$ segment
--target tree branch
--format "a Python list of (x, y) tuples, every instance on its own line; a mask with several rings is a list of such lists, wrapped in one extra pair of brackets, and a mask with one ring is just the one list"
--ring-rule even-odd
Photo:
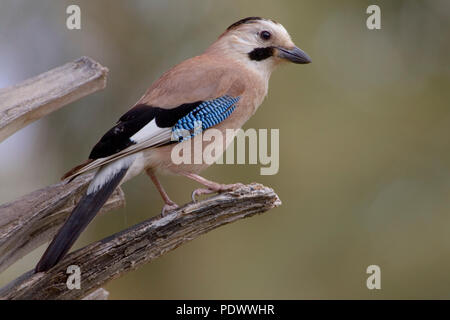
[[(68, 255), (55, 267), (44, 273), (34, 274), (30, 271), (0, 290), (0, 299), (79, 299), (94, 291), (109, 281), (116, 278), (125, 273), (153, 260), (202, 234), (229, 223), (264, 212), (281, 204), (280, 200), (273, 190), (258, 184), (251, 184), (230, 192), (223, 193), (199, 202), (188, 204), (164, 216), (158, 216), (143, 222), (128, 229), (78, 250)], [(66, 284), (68, 276), (66, 270), (69, 265), (76, 265), (80, 267), (81, 273), (81, 289), (68, 290)]]
[(8, 88), (0, 89), (0, 142), (15, 132), (32, 122), (58, 109), (67, 104), (96, 91), (102, 89), (106, 86), (106, 77), (109, 70), (88, 57), (82, 57), (82, 58), (51, 70), (29, 79), (17, 85)]
[(85, 296), (87, 297), (82, 298), (82, 300), (108, 300), (109, 294), (110, 293), (106, 290), (102, 288), (100, 288)]
[[(75, 179), (72, 183), (61, 182), (33, 192), (18, 199), (10, 203), (0, 205), (0, 272), (4, 270), (16, 261), (39, 246), (52, 238), (71, 212), (76, 204), (83, 194), (94, 174), (88, 174)], [(105, 212), (125, 205), (125, 198), (122, 190), (118, 187), (102, 209), (101, 212)]]
[[(105, 87), (108, 69), (88, 57), (82, 57), (77, 60), (51, 70), (29, 79), (17, 85), (0, 90), (0, 142), (18, 130), (30, 123), (54, 111), (71, 102)], [(65, 220), (84, 191), (92, 175), (87, 175), (70, 184), (60, 183), (31, 193), (13, 202), (0, 206), (0, 272), (29, 252), (53, 237), (59, 227)], [(101, 210), (106, 211), (124, 205), (124, 194), (119, 188)]]

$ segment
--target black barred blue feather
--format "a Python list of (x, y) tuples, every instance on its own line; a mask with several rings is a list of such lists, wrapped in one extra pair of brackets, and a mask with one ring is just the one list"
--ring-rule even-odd
[(226, 95), (213, 100), (205, 101), (185, 116), (178, 120), (176, 124), (172, 128), (173, 136), (173, 140), (179, 141), (183, 141), (191, 138), (205, 130), (223, 121), (230, 116), (235, 109), (240, 97), (234, 97)]
[(168, 109), (142, 104), (136, 106), (121, 117), (116, 125), (107, 132), (94, 147), (90, 154), (89, 159), (93, 160), (110, 156), (115, 154), (131, 146), (144, 141), (148, 141), (162, 132), (169, 132), (167, 139), (162, 138), (157, 141), (157, 145), (162, 145), (188, 139), (228, 118), (235, 109), (236, 105), (240, 98), (227, 95), (215, 99), (183, 104), (174, 108)]

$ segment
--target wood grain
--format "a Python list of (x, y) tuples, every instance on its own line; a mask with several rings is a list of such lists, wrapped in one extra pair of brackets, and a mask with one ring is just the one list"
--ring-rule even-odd
[(88, 57), (82, 57), (82, 58), (51, 70), (11, 87), (0, 89), (0, 142), (15, 132), (36, 120), (74, 101), (101, 89), (105, 87), (108, 70), (97, 62)]
[[(91, 244), (68, 255), (56, 266), (44, 273), (33, 274), (31, 270), (0, 290), (0, 299), (80, 299), (99, 288), (109, 281), (116, 278), (153, 260), (187, 242), (194, 239), (203, 234), (226, 224), (264, 212), (281, 204), (280, 200), (272, 189), (258, 184), (250, 184), (233, 191), (223, 193), (199, 202), (187, 204), (183, 207), (169, 213), (165, 216), (157, 216), (107, 238)], [(68, 290), (66, 284), (68, 276), (66, 271), (69, 265), (76, 265), (80, 267), (81, 273), (81, 289)]]
[[(59, 228), (73, 209), (75, 205), (84, 193), (90, 181), (93, 177), (93, 173), (81, 176), (70, 183), (62, 182), (49, 186), (26, 195), (10, 203), (0, 205), (0, 272), (4, 270), (16, 261), (47, 241), (53, 238)], [(105, 212), (125, 205), (125, 198), (122, 190), (118, 187), (100, 212)]]

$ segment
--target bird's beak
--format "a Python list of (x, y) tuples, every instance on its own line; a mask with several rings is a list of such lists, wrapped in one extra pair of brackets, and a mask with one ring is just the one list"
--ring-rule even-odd
[(279, 58), (285, 59), (291, 62), (299, 64), (307, 64), (312, 62), (310, 57), (303, 51), (297, 47), (291, 48), (293, 49), (288, 49), (281, 47), (277, 47), (277, 54)]

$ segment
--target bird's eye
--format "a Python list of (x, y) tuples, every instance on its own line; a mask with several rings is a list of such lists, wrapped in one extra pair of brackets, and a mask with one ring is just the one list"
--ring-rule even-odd
[(260, 33), (260, 37), (264, 40), (269, 40), (271, 36), (271, 33), (268, 31), (263, 31)]

